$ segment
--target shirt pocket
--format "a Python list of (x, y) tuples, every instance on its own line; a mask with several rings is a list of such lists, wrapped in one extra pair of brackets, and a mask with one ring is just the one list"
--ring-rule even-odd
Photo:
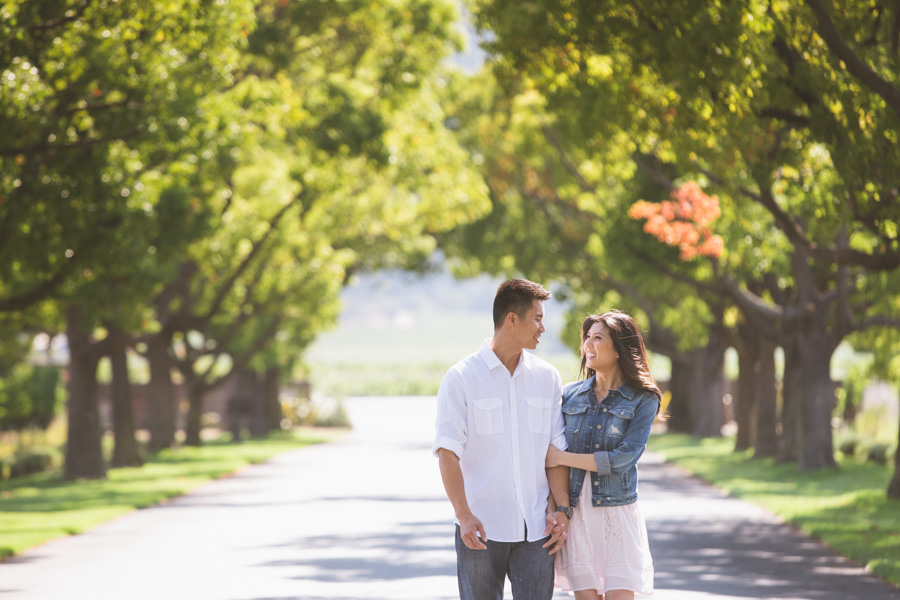
[(498, 434), (503, 432), (503, 419), (502, 408), (503, 402), (501, 398), (485, 398), (481, 399), (474, 399), (473, 403), (475, 407), (474, 412), (476, 430), (478, 434), (487, 435)]
[(529, 431), (533, 433), (550, 433), (550, 413), (552, 402), (551, 398), (529, 396), (526, 399), (528, 407), (528, 415)]
[(607, 424), (607, 429), (606, 433), (608, 437), (619, 438), (623, 437), (634, 416), (634, 409), (629, 407), (617, 407), (609, 409), (609, 416)]

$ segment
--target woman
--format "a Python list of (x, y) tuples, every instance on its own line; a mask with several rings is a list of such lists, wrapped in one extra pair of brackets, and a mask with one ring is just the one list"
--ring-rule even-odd
[(645, 449), (651, 427), (660, 409), (660, 392), (651, 375), (641, 334), (631, 316), (616, 311), (587, 317), (582, 324), (581, 380), (566, 385), (563, 391), (563, 405), (568, 451), (549, 448), (546, 467), (561, 465), (569, 466), (569, 503), (574, 509), (570, 519), (566, 544), (560, 552), (556, 564), (556, 585), (567, 591), (574, 591), (576, 600), (616, 600), (633, 599), (635, 593), (651, 594), (653, 590), (653, 569), (644, 520), (637, 505), (637, 461)]

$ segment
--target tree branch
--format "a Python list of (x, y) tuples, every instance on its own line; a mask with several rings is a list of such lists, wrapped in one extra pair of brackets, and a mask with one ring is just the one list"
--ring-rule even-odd
[(30, 290), (21, 294), (7, 298), (0, 299), (0, 312), (12, 312), (24, 309), (36, 302), (43, 300), (53, 294), (62, 283), (67, 275), (73, 270), (72, 263), (67, 262), (65, 267), (56, 272), (51, 278), (40, 283)]
[(66, 259), (61, 268), (49, 278), (35, 285), (31, 290), (9, 298), (0, 299), (0, 312), (11, 312), (24, 309), (32, 304), (43, 300), (51, 296), (80, 263), (83, 256), (105, 239), (99, 232), (111, 229), (116, 229), (122, 222), (122, 218), (116, 216), (96, 224), (100, 226), (81, 248), (76, 249), (71, 258)]
[(80, 19), (84, 14), (90, 2), (86, 0), (82, 0), (76, 7), (72, 13), (56, 19), (39, 24), (33, 25), (28, 28), (29, 33), (34, 37), (41, 34), (45, 31), (56, 28), (66, 23)]
[(301, 192), (284, 205), (272, 218), (269, 222), (269, 229), (254, 243), (252, 248), (234, 271), (219, 289), (210, 306), (209, 310), (201, 317), (201, 321), (208, 321), (220, 310), (221, 306), (241, 275), (249, 266), (262, 249), (266, 242), (277, 229), (278, 224), (291, 207), (303, 198), (304, 192)]
[(761, 110), (756, 113), (758, 117), (776, 119), (784, 122), (793, 128), (805, 128), (810, 125), (810, 121), (809, 117), (797, 114), (791, 111), (772, 107), (768, 107)]
[(760, 297), (747, 290), (743, 290), (735, 280), (729, 276), (724, 276), (721, 282), (722, 290), (734, 299), (740, 309), (745, 313), (752, 314), (764, 319), (773, 320), (778, 320), (785, 319), (786, 315), (786, 308), (778, 305), (771, 305)]
[(0, 148), (0, 156), (14, 156), (20, 154), (42, 154), (53, 151), (62, 151), (78, 149), (120, 141), (128, 140), (137, 136), (138, 132), (134, 131), (129, 133), (120, 135), (98, 138), (91, 138), (81, 139), (74, 142), (62, 144), (45, 143), (32, 145), (27, 147), (23, 146)]
[(792, 245), (803, 250), (813, 258), (827, 264), (843, 264), (856, 265), (875, 271), (888, 271), (900, 266), (900, 252), (887, 251), (875, 254), (870, 254), (847, 247), (821, 246), (808, 238), (802, 226), (789, 214), (780, 207), (765, 182), (758, 182), (760, 191), (756, 192), (741, 186), (734, 186), (714, 173), (701, 169), (700, 171), (712, 182), (723, 187), (731, 189), (763, 206), (774, 218), (776, 226), (785, 234)]
[(597, 188), (586, 179), (581, 173), (577, 166), (573, 163), (564, 150), (557, 134), (549, 125), (546, 124), (541, 127), (544, 135), (554, 148), (563, 166), (575, 179), (582, 191), (596, 194)]
[(900, 329), (900, 319), (881, 315), (874, 315), (857, 322), (854, 331), (861, 331), (868, 328), (875, 327), (888, 327), (898, 329)]
[(891, 52), (894, 56), (896, 58), (898, 54), (898, 49), (900, 49), (900, 8), (895, 5), (894, 18), (891, 26), (890, 41), (890, 46)]
[(61, 116), (74, 114), (80, 112), (92, 113), (114, 108), (120, 108), (126, 106), (129, 102), (131, 98), (127, 97), (117, 102), (111, 102), (91, 104), (87, 104), (83, 106), (74, 106), (66, 108), (59, 108), (56, 112), (57, 115)]
[(236, 357), (232, 354), (232, 367), (229, 372), (217, 380), (210, 382), (203, 379), (201, 384), (207, 392), (218, 387), (228, 380), (233, 374), (245, 367), (248, 362), (270, 341), (277, 331), (281, 323), (281, 317), (277, 316), (272, 318), (272, 320), (268, 327), (259, 335), (249, 347)]
[(831, 51), (846, 65), (846, 69), (861, 82), (881, 97), (896, 115), (900, 117), (900, 90), (881, 77), (853, 51), (844, 39), (839, 34), (832, 20), (827, 8), (822, 0), (804, 0), (816, 16), (818, 23), (817, 31)]
[[(848, 265), (844, 264), (840, 264), (837, 269), (836, 280), (836, 290), (837, 296), (836, 301), (837, 315), (837, 321), (835, 329), (841, 332), (850, 332), (853, 328), (853, 315), (850, 300), (851, 291), (850, 276)], [(846, 248), (849, 243), (846, 224), (841, 229), (838, 240), (838, 244), (840, 248)]]
[(635, 152), (631, 157), (639, 169), (647, 175), (659, 185), (669, 190), (674, 190), (675, 186), (672, 180), (664, 174), (660, 166), (663, 163), (653, 154), (648, 156), (656, 162), (656, 167), (652, 166), (644, 160), (645, 155)]

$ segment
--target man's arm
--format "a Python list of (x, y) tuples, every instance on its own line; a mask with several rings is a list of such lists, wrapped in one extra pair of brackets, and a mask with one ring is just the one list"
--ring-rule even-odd
[(544, 535), (551, 535), (550, 540), (542, 546), (546, 548), (551, 547), (550, 554), (554, 554), (562, 548), (567, 538), (566, 531), (569, 518), (563, 513), (554, 509), (558, 505), (569, 507), (568, 488), (569, 468), (562, 465), (546, 469), (547, 477), (551, 492), (549, 500), (550, 504), (547, 520), (548, 524)]
[[(446, 493), (453, 507), (460, 524), (460, 532), (463, 543), (470, 549), (486, 549), (486, 545), (482, 542), (487, 538), (482, 522), (471, 512), (466, 498), (464, 481), (458, 458), (455, 453), (445, 448), (439, 448), (438, 454), (441, 476)], [(480, 540), (477, 534), (480, 534)]]

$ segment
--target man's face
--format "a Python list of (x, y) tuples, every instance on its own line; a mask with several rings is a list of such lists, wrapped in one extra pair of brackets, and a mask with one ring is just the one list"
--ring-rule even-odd
[(541, 336), (545, 330), (543, 323), (544, 310), (542, 301), (534, 299), (531, 308), (527, 311), (523, 318), (517, 318), (516, 323), (516, 332), (521, 344), (524, 349), (534, 350), (538, 346)]

